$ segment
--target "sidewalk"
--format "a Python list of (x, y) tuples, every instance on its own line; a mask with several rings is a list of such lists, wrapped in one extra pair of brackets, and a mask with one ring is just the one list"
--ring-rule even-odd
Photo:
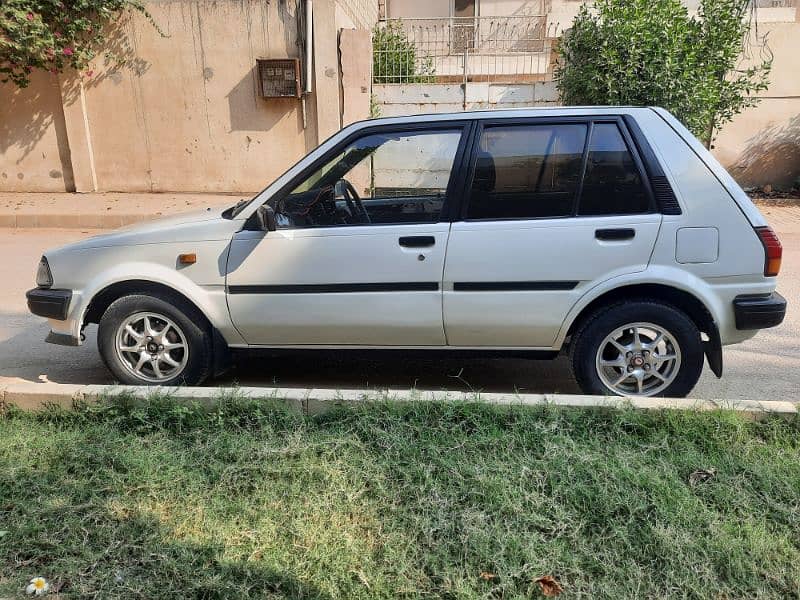
[(227, 195), (221, 194), (153, 193), (23, 193), (0, 192), (0, 228), (60, 228), (113, 229), (136, 222), (150, 220), (166, 215), (212, 206), (227, 206), (235, 204), (240, 198), (250, 198), (251, 194)]

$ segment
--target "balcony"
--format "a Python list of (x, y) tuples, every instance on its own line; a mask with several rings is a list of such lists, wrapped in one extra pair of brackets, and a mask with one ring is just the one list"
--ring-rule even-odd
[(526, 16), (417, 19), (404, 18), (381, 22), (385, 43), (377, 45), (373, 59), (374, 83), (530, 82), (543, 80), (550, 64), (551, 44), (558, 32), (556, 23), (548, 23), (547, 15), (524, 15)]

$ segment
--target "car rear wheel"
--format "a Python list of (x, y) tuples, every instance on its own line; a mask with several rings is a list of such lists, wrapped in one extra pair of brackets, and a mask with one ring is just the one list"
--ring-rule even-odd
[(130, 295), (118, 299), (109, 306), (100, 321), (98, 336), (98, 345), (101, 356), (109, 369), (120, 382), (133, 385), (197, 385), (209, 376), (212, 365), (212, 341), (203, 317), (194, 307), (177, 298), (166, 299), (147, 295)]
[(572, 350), (572, 366), (577, 381), (584, 393), (627, 396), (658, 396), (685, 397), (698, 381), (703, 366), (704, 356), (700, 332), (695, 323), (684, 313), (669, 305), (654, 301), (641, 300), (621, 303), (602, 309), (586, 321), (573, 337)]

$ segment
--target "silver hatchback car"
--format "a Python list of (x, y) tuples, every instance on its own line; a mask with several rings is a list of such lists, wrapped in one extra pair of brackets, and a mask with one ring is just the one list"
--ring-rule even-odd
[(697, 140), (670, 113), (658, 108), (594, 107), (490, 111), (378, 119), (352, 124), (322, 144), (254, 198), (226, 209), (190, 213), (132, 227), (46, 252), (39, 266), (36, 288), (28, 292), (29, 310), (50, 320), (49, 342), (80, 345), (86, 325), (97, 322), (99, 352), (118, 381), (131, 384), (194, 385), (223, 370), (231, 348), (312, 349), (401, 349), (520, 354), (546, 359), (568, 350), (577, 381), (586, 393), (640, 396), (685, 396), (697, 382), (705, 361), (717, 376), (722, 376), (722, 346), (743, 341), (783, 320), (787, 303), (775, 290), (782, 252), (780, 242), (744, 192)]

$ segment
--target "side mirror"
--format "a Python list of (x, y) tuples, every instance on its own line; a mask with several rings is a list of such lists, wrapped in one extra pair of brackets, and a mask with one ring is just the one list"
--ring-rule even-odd
[(271, 206), (264, 204), (258, 208), (255, 214), (259, 231), (273, 231), (277, 230), (277, 223), (274, 210)]

